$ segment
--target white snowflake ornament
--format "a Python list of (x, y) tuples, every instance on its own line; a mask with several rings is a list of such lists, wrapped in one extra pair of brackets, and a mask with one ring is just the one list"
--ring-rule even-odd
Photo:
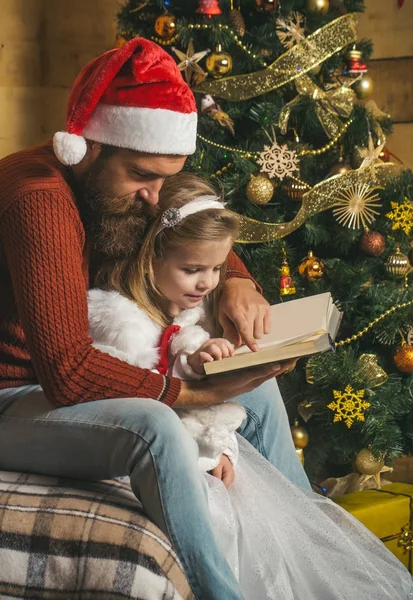
[(261, 168), (261, 172), (267, 173), (270, 178), (278, 177), (282, 181), (286, 177), (291, 177), (299, 168), (299, 160), (296, 154), (295, 150), (289, 150), (286, 144), (281, 146), (274, 140), (272, 146), (264, 146), (264, 151), (259, 153), (259, 158), (257, 161)]
[(285, 48), (289, 49), (301, 42), (305, 39), (304, 31), (305, 33), (305, 18), (300, 12), (293, 12), (285, 17), (279, 17), (276, 21), (276, 27), (277, 35)]

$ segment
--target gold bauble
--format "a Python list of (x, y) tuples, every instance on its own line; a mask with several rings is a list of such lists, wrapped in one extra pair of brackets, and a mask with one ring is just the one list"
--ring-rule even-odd
[(306, 0), (305, 5), (305, 10), (311, 13), (325, 14), (329, 9), (329, 0)]
[(255, 4), (257, 9), (263, 12), (272, 12), (278, 9), (279, 4), (279, 0), (255, 0)]
[(355, 463), (357, 468), (359, 472), (365, 475), (375, 475), (381, 471), (384, 465), (384, 461), (379, 459), (375, 458), (370, 450), (364, 447), (356, 456)]
[(304, 453), (303, 449), (297, 448), (296, 448), (295, 452), (302, 466), (304, 467)]
[(250, 182), (248, 184), (246, 190), (246, 194), (249, 201), (254, 204), (261, 205), (268, 203), (271, 199), (274, 192), (274, 188), (272, 183), (266, 176), (262, 175), (255, 176), (251, 176)]
[(324, 272), (324, 263), (320, 259), (313, 255), (313, 253), (310, 249), (307, 256), (303, 259), (298, 267), (299, 274), (309, 280), (315, 280), (319, 279), (323, 276)]
[(117, 37), (116, 35), (115, 48), (121, 49), (127, 42), (127, 41), (123, 36), (119, 35)]
[(400, 251), (400, 247), (396, 247), (396, 251), (388, 256), (385, 266), (388, 273), (393, 277), (397, 279), (401, 279), (407, 275), (411, 268), (408, 257)]
[(205, 63), (207, 72), (214, 78), (216, 79), (227, 76), (231, 73), (233, 63), (232, 58), (229, 54), (219, 49), (209, 55)]
[(155, 22), (154, 26), (155, 30), (159, 37), (165, 40), (173, 37), (176, 33), (176, 16), (169, 14), (163, 14), (158, 17)]
[(289, 199), (297, 201), (301, 201), (305, 192), (309, 190), (308, 185), (291, 180), (282, 185), (282, 191), (287, 195)]
[(390, 152), (386, 146), (385, 145), (379, 155), (379, 158), (381, 161), (386, 163), (391, 162), (391, 156)]
[(413, 247), (409, 250), (408, 257), (410, 265), (411, 266), (413, 267)]
[(398, 370), (404, 373), (413, 373), (413, 346), (409, 344), (404, 344), (396, 350), (393, 358), (396, 366)]
[(291, 427), (291, 434), (293, 439), (294, 445), (296, 449), (303, 449), (308, 445), (309, 437), (307, 430), (303, 427), (299, 425), (297, 421)]
[(363, 100), (368, 98), (372, 95), (374, 88), (373, 79), (368, 75), (364, 74), (360, 79), (356, 81), (352, 87), (358, 99)]
[(330, 176), (336, 175), (340, 175), (348, 171), (351, 171), (352, 169), (351, 165), (348, 163), (343, 161), (339, 161), (332, 166), (329, 173)]

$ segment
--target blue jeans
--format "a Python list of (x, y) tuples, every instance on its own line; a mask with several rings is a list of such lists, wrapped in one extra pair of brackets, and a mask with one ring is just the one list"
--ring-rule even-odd
[[(197, 446), (173, 410), (167, 406), (149, 399), (108, 399), (59, 408), (50, 404), (39, 385), (0, 390), (0, 469), (5, 470), (33, 472), (49, 475), (97, 480), (129, 475), (133, 491), (142, 504), (146, 514), (170, 539), (182, 564), (193, 592), (197, 600), (241, 600), (243, 596), (238, 584), (224, 557), (217, 548), (207, 501), (205, 478), (200, 474), (197, 463)], [(234, 399), (245, 406), (248, 416), (238, 431), (291, 480), (301, 486), (310, 489), (306, 476), (296, 456), (284, 406), (276, 383), (273, 379), (253, 391)]]

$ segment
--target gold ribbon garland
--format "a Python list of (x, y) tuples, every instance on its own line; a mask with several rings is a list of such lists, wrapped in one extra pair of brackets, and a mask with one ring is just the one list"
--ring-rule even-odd
[(352, 111), (356, 97), (354, 91), (348, 87), (341, 85), (327, 91), (324, 91), (316, 85), (308, 75), (302, 74), (295, 82), (298, 96), (285, 105), (281, 111), (279, 121), (281, 133), (285, 135), (287, 131), (288, 122), (293, 106), (299, 102), (302, 96), (308, 95), (314, 100), (315, 110), (325, 132), (330, 139), (338, 136), (342, 130), (343, 124), (339, 117), (343, 117), (348, 118)]
[[(303, 194), (301, 207), (292, 221), (281, 223), (273, 223), (263, 222), (238, 214), (240, 229), (239, 237), (237, 242), (243, 244), (268, 242), (285, 237), (297, 229), (310, 217), (333, 207), (337, 202), (337, 192), (347, 189), (354, 185), (372, 182), (369, 168), (344, 172), (319, 183)], [(387, 184), (391, 176), (399, 172), (400, 168), (392, 163), (380, 163), (375, 168), (376, 176), (375, 187), (382, 187)]]
[(215, 81), (205, 81), (193, 91), (205, 94), (211, 94), (232, 101), (243, 101), (272, 91), (296, 79), (338, 52), (343, 48), (357, 39), (357, 14), (349, 13), (338, 18), (312, 33), (304, 40), (283, 54), (273, 63), (265, 69), (253, 73), (232, 76)]

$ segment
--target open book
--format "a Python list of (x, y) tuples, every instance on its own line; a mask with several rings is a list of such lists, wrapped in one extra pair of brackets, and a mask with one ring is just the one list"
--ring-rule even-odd
[(340, 323), (342, 314), (334, 304), (330, 293), (323, 293), (278, 304), (271, 306), (271, 312), (272, 328), (270, 332), (257, 341), (259, 348), (258, 352), (253, 352), (245, 345), (236, 349), (234, 356), (203, 364), (207, 375), (215, 374), (254, 366), (317, 354), (333, 349), (333, 345)]

